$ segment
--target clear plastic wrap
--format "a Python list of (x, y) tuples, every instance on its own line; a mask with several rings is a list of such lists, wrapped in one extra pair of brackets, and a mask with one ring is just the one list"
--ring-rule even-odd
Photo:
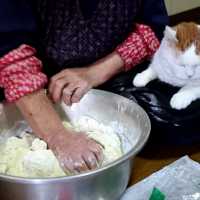
[(122, 200), (148, 200), (152, 192), (153, 188), (158, 188), (166, 196), (166, 200), (200, 200), (200, 164), (192, 160), (187, 156), (186, 156), (157, 172), (135, 185), (129, 188), (121, 199)]

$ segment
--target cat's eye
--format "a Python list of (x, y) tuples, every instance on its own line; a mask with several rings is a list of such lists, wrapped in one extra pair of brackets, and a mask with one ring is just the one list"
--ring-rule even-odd
[(197, 68), (199, 65), (200, 67), (200, 65), (196, 64), (197, 65), (193, 65), (193, 68)]

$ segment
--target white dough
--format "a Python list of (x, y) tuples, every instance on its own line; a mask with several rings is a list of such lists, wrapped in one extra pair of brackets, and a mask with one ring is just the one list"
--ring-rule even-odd
[[(103, 146), (103, 155), (104, 157), (102, 165), (103, 164), (104, 165), (109, 163), (117, 159), (122, 156), (122, 151), (120, 138), (118, 136), (111, 127), (103, 125), (104, 124), (100, 123), (93, 119), (88, 117), (83, 117), (75, 123), (73, 125), (74, 129), (79, 132), (81, 131), (86, 133), (89, 137), (93, 139), (99, 143)], [(69, 126), (68, 123), (65, 122), (64, 124), (65, 126)]]
[[(0, 173), (16, 176), (36, 178), (51, 177), (55, 177), (66, 176), (66, 175), (60, 166), (58, 161), (53, 153), (50, 149), (47, 149), (47, 145), (44, 141), (29, 134), (23, 134), (22, 138), (14, 137), (9, 137), (4, 143), (0, 143)], [(82, 132), (86, 133), (89, 137), (93, 139), (102, 145), (103, 149), (103, 161), (102, 165), (107, 164), (117, 159), (122, 156), (123, 152), (122, 153), (121, 142), (119, 138), (112, 128), (109, 127), (97, 122), (96, 120), (87, 117), (83, 117), (72, 125), (65, 121), (63, 123), (66, 128), (72, 128), (78, 132)]]

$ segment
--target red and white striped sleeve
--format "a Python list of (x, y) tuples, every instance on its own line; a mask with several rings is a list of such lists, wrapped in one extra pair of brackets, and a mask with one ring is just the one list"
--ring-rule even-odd
[(121, 44), (116, 48), (116, 51), (120, 56), (124, 62), (124, 67), (126, 72), (127, 71), (131, 69), (135, 66), (139, 64), (146, 59), (150, 59), (154, 54), (156, 52), (160, 45), (160, 43), (152, 29), (149, 26), (141, 24), (136, 24), (136, 28), (134, 32), (130, 34), (130, 36)]
[(47, 82), (47, 77), (46, 75), (42, 73), (42, 63), (39, 59), (35, 57), (36, 51), (35, 49), (28, 45), (21, 45), (20, 47), (14, 50), (13, 50), (1, 58), (0, 59), (0, 87), (4, 88), (5, 98), (6, 96), (7, 101), (12, 102), (13, 102), (26, 95), (33, 92), (38, 90), (44, 87)]

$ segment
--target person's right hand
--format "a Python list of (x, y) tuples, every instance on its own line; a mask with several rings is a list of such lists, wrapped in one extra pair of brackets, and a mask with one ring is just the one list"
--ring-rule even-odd
[(85, 134), (81, 133), (73, 133), (68, 131), (66, 132), (57, 134), (49, 143), (49, 147), (52, 149), (60, 163), (61, 166), (65, 172), (75, 173), (80, 172), (82, 172), (94, 169), (98, 167), (98, 165), (102, 160), (102, 147), (93, 140), (89, 138)]

